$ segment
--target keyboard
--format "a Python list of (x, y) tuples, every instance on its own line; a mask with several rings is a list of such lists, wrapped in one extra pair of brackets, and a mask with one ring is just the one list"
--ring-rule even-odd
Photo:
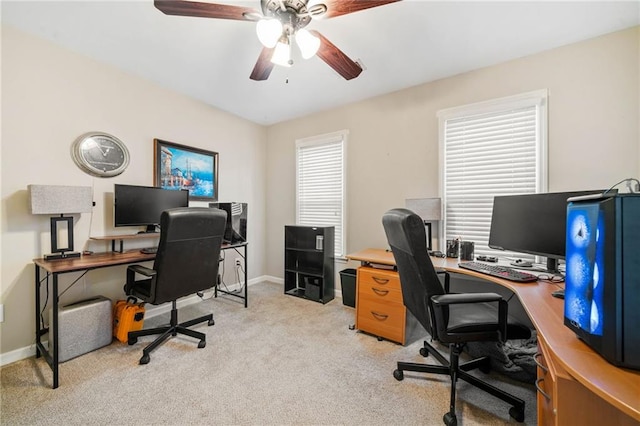
[(481, 273), (497, 277), (516, 282), (534, 282), (538, 279), (536, 275), (516, 270), (512, 268), (498, 265), (490, 265), (478, 262), (468, 261), (470, 262), (463, 262), (459, 263), (459, 267)]
[(148, 247), (140, 249), (140, 252), (144, 254), (156, 254), (157, 252), (157, 247)]

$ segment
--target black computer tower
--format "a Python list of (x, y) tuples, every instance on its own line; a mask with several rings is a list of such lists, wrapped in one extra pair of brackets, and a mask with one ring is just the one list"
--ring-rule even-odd
[(247, 242), (247, 203), (239, 202), (218, 202), (214, 203), (209, 203), (209, 207), (223, 210), (227, 212), (227, 219), (224, 237), (223, 235), (224, 242), (234, 244), (245, 242)]
[(585, 342), (608, 361), (618, 366), (640, 370), (640, 194), (613, 194), (608, 196), (588, 196), (569, 199), (567, 211), (566, 262), (566, 280), (564, 310), (564, 324), (572, 330)]

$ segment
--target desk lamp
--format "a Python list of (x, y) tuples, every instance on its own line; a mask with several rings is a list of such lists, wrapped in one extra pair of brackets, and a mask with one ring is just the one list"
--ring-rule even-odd
[(424, 223), (427, 237), (427, 246), (428, 250), (432, 250), (432, 221), (440, 221), (442, 216), (442, 207), (440, 198), (419, 198), (415, 199), (405, 199), (405, 207), (420, 216)]
[(79, 257), (80, 253), (74, 252), (73, 229), (73, 217), (63, 214), (82, 213), (91, 212), (93, 204), (92, 187), (41, 185), (28, 185), (30, 209), (31, 214), (39, 214), (60, 215), (50, 217), (51, 227), (51, 254), (44, 256), (45, 260), (53, 260)]

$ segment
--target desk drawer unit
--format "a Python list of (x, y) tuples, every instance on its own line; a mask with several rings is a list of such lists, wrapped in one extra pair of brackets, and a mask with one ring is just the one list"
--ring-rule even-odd
[(403, 304), (399, 277), (396, 271), (391, 271), (366, 267), (360, 267), (357, 272), (356, 329), (405, 345), (406, 315), (406, 309)]

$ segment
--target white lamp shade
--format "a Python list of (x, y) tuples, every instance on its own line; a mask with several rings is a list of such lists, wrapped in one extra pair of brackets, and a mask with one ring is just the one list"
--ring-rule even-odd
[(257, 24), (256, 29), (257, 35), (259, 40), (265, 47), (272, 48), (276, 45), (282, 34), (283, 30), (282, 24), (279, 20), (275, 19), (261, 19)]
[(319, 48), (320, 44), (320, 39), (312, 34), (306, 29), (301, 29), (296, 32), (295, 37), (297, 43), (302, 55), (304, 59), (308, 59), (315, 55)]
[(425, 221), (434, 221), (441, 220), (442, 214), (442, 206), (440, 198), (421, 198), (417, 199), (405, 199), (405, 207), (417, 214)]
[(87, 213), (92, 211), (93, 204), (92, 187), (75, 186), (35, 185), (28, 185), (30, 208), (31, 214), (60, 214)]
[(276, 45), (271, 60), (271, 62), (277, 65), (288, 67), (291, 67), (291, 60), (290, 62), (291, 57), (290, 44), (280, 41)]

